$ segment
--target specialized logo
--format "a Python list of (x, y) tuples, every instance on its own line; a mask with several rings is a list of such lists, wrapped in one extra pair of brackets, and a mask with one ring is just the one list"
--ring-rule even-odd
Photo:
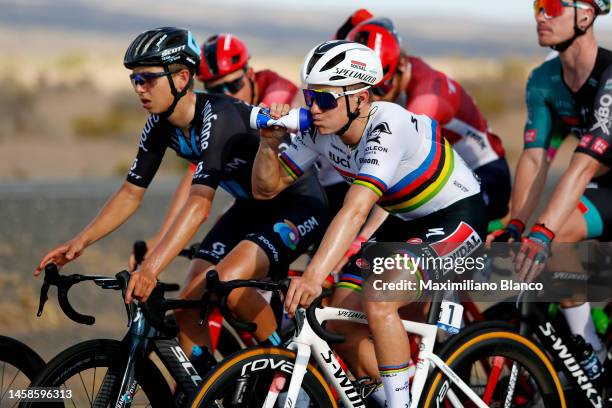
[(567, 345), (563, 344), (563, 339), (557, 335), (556, 331), (550, 322), (546, 322), (545, 326), (538, 325), (538, 328), (542, 334), (551, 345), (559, 358), (564, 364), (571, 374), (580, 385), (580, 387), (585, 393), (587, 398), (593, 407), (598, 408), (603, 407), (603, 401), (584, 370), (570, 351)]
[(207, 100), (203, 109), (203, 126), (200, 135), (200, 142), (201, 150), (204, 151), (208, 146), (208, 140), (210, 137), (212, 125), (212, 122), (218, 118), (217, 114), (214, 114), (210, 100)]
[(406, 241), (408, 244), (412, 244), (419, 245), (423, 243), (423, 240), (421, 238), (415, 237), (413, 238), (411, 238)]
[(159, 122), (160, 118), (158, 115), (150, 115), (148, 118), (146, 123), (141, 134), (140, 143), (139, 141), (139, 146), (143, 151), (148, 152), (148, 150), (145, 146), (145, 144), (154, 125), (158, 122)]
[(537, 135), (537, 130), (535, 129), (531, 129), (524, 132), (524, 141), (528, 143), (533, 142), (535, 142)]
[(381, 144), (380, 140), (381, 134), (381, 133), (385, 133), (390, 134), (392, 133), (387, 123), (386, 122), (382, 122), (378, 124), (375, 127), (369, 131), (368, 137), (366, 143), (370, 143), (371, 142)]
[(354, 78), (358, 79), (362, 81), (371, 85), (376, 82), (376, 76), (369, 75), (348, 69), (339, 68), (335, 67), (335, 74), (339, 76)]
[(441, 235), (445, 235), (444, 229), (442, 228), (430, 228), (426, 234), (426, 238), (428, 238), (431, 236)]
[(300, 235), (298, 230), (296, 226), (290, 221), (285, 219), (284, 222), (277, 223), (273, 226), (273, 230), (280, 235), (282, 242), (289, 248), (293, 250), (296, 249), (300, 239)]
[(342, 368), (333, 355), (333, 353), (330, 349), (327, 354), (321, 353), (320, 355), (325, 362), (330, 365), (333, 371), (333, 375), (351, 403), (353, 407), (365, 407), (364, 403), (359, 392), (354, 388), (353, 384), (345, 373)]
[(447, 237), (437, 242), (430, 244), (430, 246), (439, 257), (445, 257), (456, 258), (466, 256), (470, 254), (482, 244), (482, 240), (476, 231), (468, 224), (462, 221), (459, 225), (456, 230)]

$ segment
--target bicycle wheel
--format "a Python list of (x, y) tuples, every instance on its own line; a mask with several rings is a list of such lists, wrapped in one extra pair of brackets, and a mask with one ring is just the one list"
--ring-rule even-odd
[[(439, 356), (458, 376), (490, 406), (518, 407), (566, 408), (565, 396), (555, 369), (544, 353), (533, 342), (509, 330), (493, 330), (485, 328), (479, 331), (473, 330), (465, 334), (461, 333), (454, 339), (453, 348), (445, 347), (440, 351)], [(458, 405), (452, 399), (456, 396), (462, 407), (476, 407), (474, 403), (436, 367), (425, 386), (420, 407), (453, 407)]]
[[(282, 375), (284, 384), (281, 392), (287, 390), (296, 354), (289, 350), (273, 347), (260, 347), (252, 349), (247, 349), (234, 354), (215, 368), (206, 379), (189, 406), (193, 408), (199, 407), (204, 408), (216, 407), (233, 408), (259, 408), (263, 407), (270, 385)], [(317, 368), (309, 364), (302, 384), (302, 388), (309, 400), (308, 404), (297, 404), (301, 407), (326, 408), (337, 407), (329, 386)]]
[[(57, 387), (71, 392), (72, 396), (63, 403), (38, 403), (32, 402), (22, 403), (20, 407), (47, 407), (51, 406), (60, 407), (114, 407), (128, 358), (128, 348), (121, 342), (114, 340), (90, 340), (75, 345), (65, 350), (52, 359), (41, 373), (37, 377), (31, 385), (37, 387)], [(141, 358), (136, 361), (136, 380), (139, 386), (133, 391), (132, 407), (170, 407), (174, 405), (171, 392), (167, 382), (153, 362), (147, 358)]]
[(14, 339), (0, 335), (0, 407), (12, 407), (17, 405), (18, 401), (14, 399), (10, 399), (9, 390), (20, 390), (25, 389), (39, 372), (44, 368), (45, 362), (35, 351), (23, 343)]

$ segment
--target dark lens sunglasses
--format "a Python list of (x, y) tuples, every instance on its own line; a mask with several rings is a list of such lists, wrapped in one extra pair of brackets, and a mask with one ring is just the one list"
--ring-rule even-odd
[(134, 87), (138, 85), (142, 86), (146, 85), (149, 86), (153, 85), (157, 78), (170, 75), (176, 72), (169, 72), (163, 71), (165, 72), (158, 72), (154, 73), (150, 72), (134, 73), (130, 74), (130, 79)]
[(206, 84), (205, 85), (206, 90), (211, 93), (226, 93), (235, 94), (241, 90), (245, 86), (244, 75), (243, 75), (235, 79), (225, 82), (219, 84), (214, 86), (210, 86)]
[(367, 86), (356, 90), (348, 91), (340, 93), (336, 93), (329, 91), (324, 90), (304, 89), (303, 90), (304, 99), (306, 104), (309, 108), (312, 107), (313, 103), (316, 103), (319, 108), (323, 110), (330, 110), (336, 108), (338, 105), (337, 99), (343, 96), (356, 94), (370, 88), (370, 86)]

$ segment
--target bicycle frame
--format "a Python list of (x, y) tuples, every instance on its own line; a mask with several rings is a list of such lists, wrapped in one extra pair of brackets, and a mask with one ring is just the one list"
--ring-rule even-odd
[[(297, 353), (286, 399), (285, 408), (295, 406), (302, 381), (305, 374), (308, 362), (311, 356), (315, 359), (324, 375), (333, 385), (345, 406), (350, 407), (365, 407), (365, 404), (333, 353), (327, 342), (316, 335), (305, 317), (305, 309), (299, 309), (296, 318), (299, 323), (297, 334), (291, 341), (287, 348)], [(436, 366), (454, 383), (479, 407), (484, 408), (488, 407), (476, 393), (433, 352), (438, 328), (435, 324), (431, 324), (402, 320), (404, 328), (407, 332), (421, 336), (419, 356), (411, 390), (412, 399), (410, 408), (416, 408), (419, 402), (431, 364)], [(365, 313), (342, 308), (327, 307), (316, 310), (315, 315), (320, 324), (328, 320), (340, 320), (353, 323), (367, 324), (367, 317)], [(269, 392), (265, 402), (265, 408), (273, 407), (276, 401), (277, 393)], [(456, 407), (462, 406), (451, 388), (447, 390), (449, 398)]]
[[(147, 321), (139, 305), (135, 305), (133, 316), (129, 324), (129, 330), (123, 340), (129, 347), (127, 364), (123, 374), (118, 398), (114, 405), (117, 408), (131, 408), (132, 398), (138, 385), (135, 376), (135, 363), (138, 358), (145, 357), (152, 351), (156, 353), (173, 378), (186, 395), (195, 391), (202, 382), (202, 379), (191, 363), (189, 359), (175, 339), (165, 337)], [(109, 392), (114, 380), (107, 371), (98, 395), (109, 395), (102, 390)]]

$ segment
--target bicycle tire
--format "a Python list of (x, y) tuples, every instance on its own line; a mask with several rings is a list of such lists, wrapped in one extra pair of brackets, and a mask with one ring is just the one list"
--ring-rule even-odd
[[(522, 373), (529, 375), (520, 379), (531, 387), (537, 387), (539, 399), (532, 398), (535, 394), (529, 396), (531, 405), (527, 406), (550, 408), (566, 408), (565, 396), (557, 374), (552, 364), (546, 355), (535, 343), (510, 330), (496, 330), (490, 327), (480, 330), (472, 330), (465, 334), (459, 334), (453, 340), (453, 347), (444, 347), (439, 354), (440, 358), (474, 390), (480, 395), (476, 389), (488, 388), (487, 383), (474, 385), (470, 379), (465, 378), (466, 370), (471, 368), (472, 364), (494, 356), (503, 357), (519, 364)], [(436, 366), (433, 373), (429, 378), (425, 386), (420, 406), (429, 408), (438, 406), (443, 401), (447, 401), (446, 396), (449, 388), (453, 389), (458, 397), (465, 397), (462, 391), (450, 382)], [(514, 395), (511, 406), (517, 407), (522, 406), (518, 400), (526, 395), (520, 394), (520, 388), (519, 393)], [(505, 398), (505, 393), (499, 394), (499, 390), (495, 390), (497, 397), (492, 394), (492, 398)]]
[[(58, 387), (71, 390), (74, 397), (65, 403), (48, 403), (27, 402), (20, 404), (20, 408), (56, 407), (73, 406), (77, 407), (92, 406), (96, 402), (96, 406), (114, 406), (117, 396), (118, 390), (128, 358), (128, 348), (126, 344), (115, 340), (98, 339), (83, 342), (70, 347), (53, 358), (34, 380), (31, 386), (36, 387)], [(136, 379), (140, 388), (144, 393), (151, 407), (160, 407), (165, 408), (174, 406), (172, 394), (164, 376), (150, 359), (143, 357), (136, 360)], [(116, 376), (111, 388), (107, 393), (96, 393), (96, 401), (94, 399), (94, 389), (96, 385), (96, 378), (101, 382), (105, 376), (101, 373), (97, 376), (97, 368), (106, 369), (106, 374), (110, 372)], [(78, 376), (82, 384), (88, 404), (82, 402), (85, 398), (79, 400), (78, 405), (74, 400), (78, 391), (72, 388), (72, 382), (67, 386), (66, 381)], [(91, 396), (89, 394), (88, 385), (84, 382), (91, 377), (91, 373), (87, 373), (83, 379), (83, 372), (94, 368)], [(140, 391), (135, 389), (134, 396)], [(80, 383), (75, 378), (75, 384)]]
[[(294, 362), (296, 358), (296, 353), (290, 350), (274, 347), (258, 347), (237, 352), (219, 364), (208, 376), (188, 406), (195, 408), (208, 408), (216, 406), (217, 402), (231, 391), (231, 387), (237, 385), (239, 379), (248, 378), (251, 374), (257, 382), (262, 378), (271, 378), (272, 374), (278, 371), (269, 367), (272, 366), (280, 369), (284, 372), (292, 371)], [(315, 366), (309, 364), (302, 383), (302, 388), (310, 398), (311, 407), (322, 408), (337, 408), (337, 404), (327, 383), (322, 375)], [(265, 397), (269, 382), (262, 381), (265, 388), (251, 386), (251, 392), (245, 403), (229, 405), (225, 401), (222, 406), (227, 408), (231, 407), (260, 408)], [(266, 363), (260, 368), (254, 367), (256, 362), (261, 362), (262, 360)]]
[(10, 391), (22, 390), (28, 387), (28, 386), (38, 373), (43, 370), (45, 363), (43, 359), (32, 349), (23, 343), (10, 337), (0, 336), (0, 407), (12, 407), (17, 405), (18, 401)]

